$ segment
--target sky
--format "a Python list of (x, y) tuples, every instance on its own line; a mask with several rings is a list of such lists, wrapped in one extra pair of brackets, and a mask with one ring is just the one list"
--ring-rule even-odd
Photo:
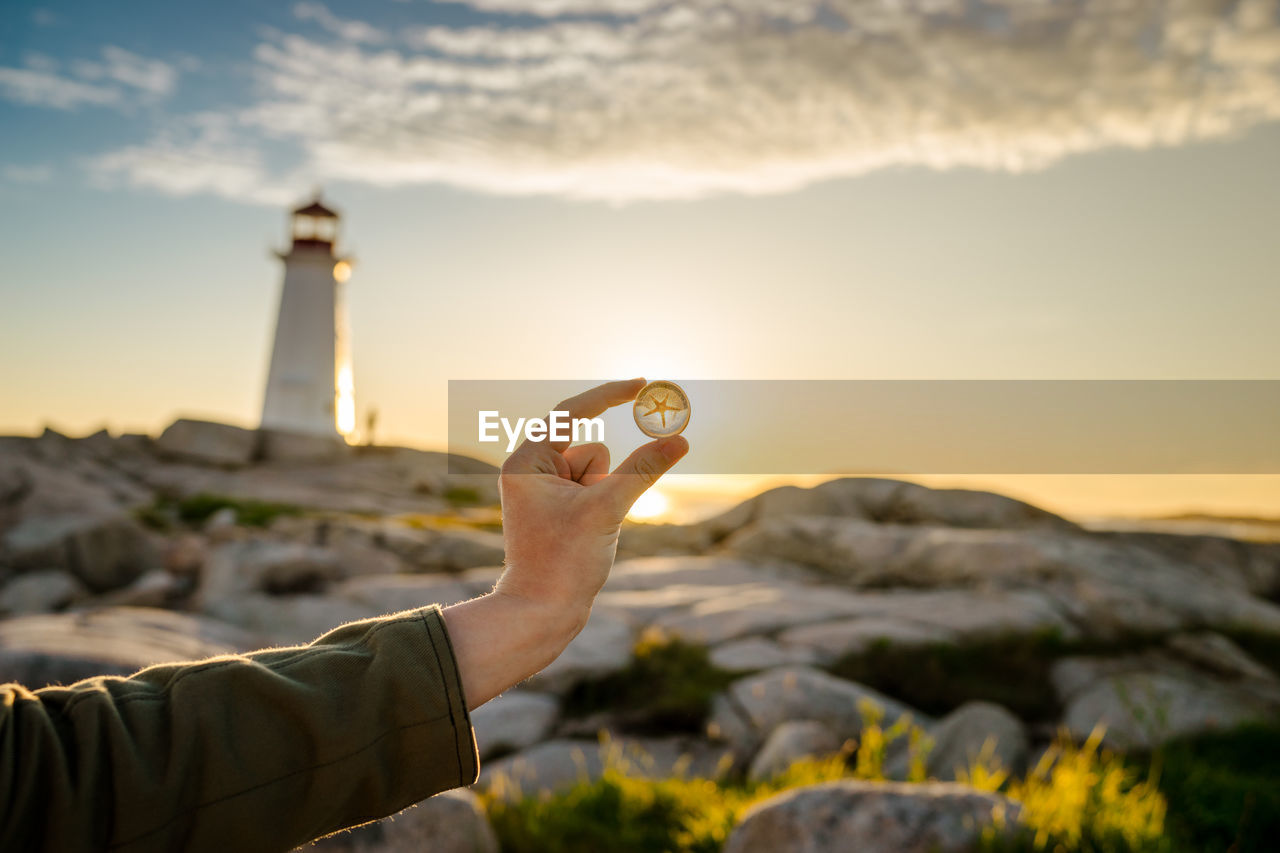
[[(1001, 0), (382, 0), (281, 3), (5, 2), (0, 33), (0, 432), (159, 430), (180, 414), (256, 424), (278, 294), (287, 209), (319, 187), (343, 215), (343, 246), (356, 260), (348, 291), (359, 410), (379, 410), (379, 441), (442, 446), (448, 379), (651, 376), (711, 379), (1280, 378), (1280, 239), (1280, 4), (1275, 0)], [(1254, 478), (1223, 483), (1150, 481), (1140, 502), (1112, 483), (1066, 501), (1073, 507), (1280, 512), (1280, 479)]]

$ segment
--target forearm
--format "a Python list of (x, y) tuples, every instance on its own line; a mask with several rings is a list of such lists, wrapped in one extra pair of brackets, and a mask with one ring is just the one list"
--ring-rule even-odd
[(0, 849), (57, 850), (285, 850), (330, 832), (390, 814), (434, 793), (473, 781), (478, 771), (471, 732), (443, 620), (435, 608), (340, 627), (310, 646), (147, 669), (129, 679), (100, 678), (34, 693), (7, 688), (1, 739)]
[(473, 710), (514, 685), (538, 672), (554, 660), (586, 623), (591, 604), (572, 606), (539, 603), (502, 592), (495, 591), (476, 599), (448, 607), (443, 611), (452, 643), (469, 710)]

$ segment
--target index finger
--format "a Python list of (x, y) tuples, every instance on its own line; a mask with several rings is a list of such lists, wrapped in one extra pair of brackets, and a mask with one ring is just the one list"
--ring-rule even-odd
[[(566, 411), (571, 419), (596, 417), (611, 407), (633, 401), (646, 382), (642, 377), (635, 379), (603, 383), (565, 400), (553, 407), (552, 411)], [(570, 446), (571, 441), (561, 441), (529, 442), (526, 438), (511, 456), (521, 455), (536, 452), (536, 448), (545, 446), (554, 451), (561, 453)]]

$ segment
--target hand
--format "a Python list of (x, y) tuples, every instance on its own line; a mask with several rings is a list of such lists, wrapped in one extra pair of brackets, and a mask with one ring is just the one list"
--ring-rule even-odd
[[(610, 475), (608, 450), (600, 443), (569, 447), (567, 442), (523, 442), (504, 464), (500, 477), (506, 568), (491, 594), (445, 609), (444, 613), (469, 708), (474, 708), (551, 663), (586, 623), (596, 595), (606, 581), (615, 556), (621, 523), (634, 502), (688, 451), (688, 442), (678, 435), (641, 445)], [(571, 418), (594, 418), (610, 407), (632, 401), (644, 384), (643, 379), (603, 384), (561, 403), (554, 410), (569, 412)]]
[[(592, 602), (606, 580), (614, 560), (621, 523), (635, 501), (689, 450), (685, 438), (678, 436), (653, 441), (638, 448), (610, 475), (608, 449), (600, 443), (569, 447), (567, 442), (523, 442), (504, 464), (499, 482), (507, 567), (496, 588), (498, 592), (557, 609), (570, 618), (585, 624)], [(632, 401), (644, 384), (643, 379), (603, 384), (561, 403), (555, 410), (568, 412), (571, 418), (594, 418), (610, 407)]]

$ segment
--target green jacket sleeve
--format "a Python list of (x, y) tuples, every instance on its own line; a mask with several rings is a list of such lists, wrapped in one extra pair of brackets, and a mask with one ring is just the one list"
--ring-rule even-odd
[(393, 813), (443, 790), (475, 782), (480, 764), (442, 613), (434, 606), (344, 626), (305, 646), (147, 668), (129, 678), (100, 677), (32, 692), (14, 684), (0, 686), (0, 850), (227, 851), (285, 851), (315, 838)]

